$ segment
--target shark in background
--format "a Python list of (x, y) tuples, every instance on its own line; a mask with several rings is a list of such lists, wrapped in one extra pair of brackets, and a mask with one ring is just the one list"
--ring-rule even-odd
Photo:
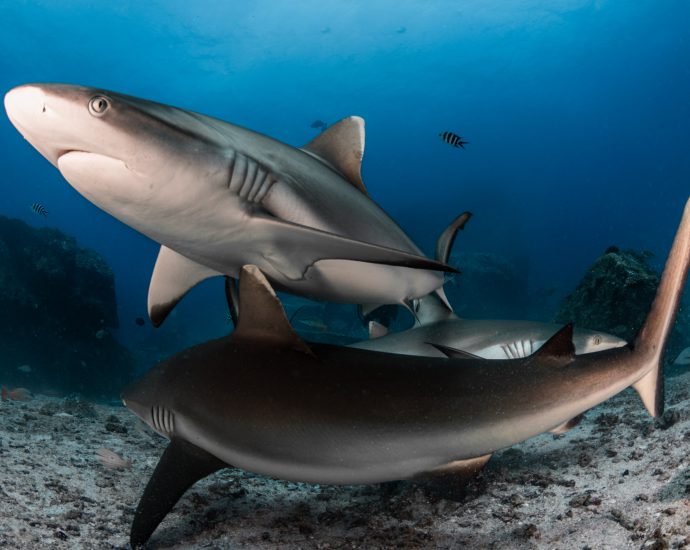
[(368, 197), (360, 172), (364, 146), (364, 120), (351, 116), (329, 127), (303, 148), (297, 149), (256, 132), (200, 114), (104, 90), (65, 84), (30, 84), (13, 88), (3, 99), (9, 119), (30, 144), (52, 163), (75, 189), (95, 205), (162, 245), (149, 286), (148, 307), (152, 323), (159, 325), (189, 289), (206, 278), (221, 275), (238, 276), (241, 265), (256, 264), (277, 289), (316, 299), (349, 303), (405, 303), (437, 290), (442, 302), (444, 273), (455, 270), (425, 257), (403, 230)]
[[(475, 356), (487, 359), (513, 359), (526, 357), (534, 353), (561, 328), (558, 324), (524, 320), (462, 319), (457, 316), (448, 302), (441, 299), (437, 292), (413, 301), (412, 310), (415, 320), (412, 328), (398, 332), (389, 332), (386, 327), (374, 321), (369, 321), (370, 339), (350, 344), (350, 347), (400, 354), (436, 357), (445, 357), (448, 349), (459, 350), (470, 356)], [(590, 353), (626, 345), (626, 341), (616, 336), (604, 332), (574, 327), (572, 337), (576, 354)], [(471, 212), (463, 212), (442, 232), (437, 241), (436, 260), (447, 265), (458, 232), (463, 229), (472, 216)], [(236, 279), (227, 278), (226, 283), (226, 296), (233, 321), (237, 324), (239, 299)]]
[(664, 412), (662, 355), (677, 312), (690, 264), (690, 204), (688, 200), (649, 314), (632, 345), (577, 356), (572, 341), (572, 325), (565, 326), (530, 357), (492, 361), (479, 358), (432, 358), (400, 355), (324, 344), (307, 344), (294, 333), (275, 293), (257, 267), (245, 266), (240, 274), (240, 315), (237, 328), (231, 335), (190, 348), (155, 366), (141, 380), (123, 392), (123, 404), (170, 441), (135, 511), (130, 540), (134, 548), (141, 546), (188, 488), (202, 478), (229, 465), (273, 477), (322, 484), (353, 484), (471, 474), (484, 466), (494, 452), (549, 430), (559, 433), (574, 426), (581, 414), (631, 386), (638, 392), (647, 411), (655, 418)]
[[(468, 354), (487, 359), (513, 359), (526, 357), (534, 353), (561, 328), (558, 324), (522, 320), (462, 319), (457, 316), (447, 302), (439, 300), (437, 294), (430, 294), (413, 302), (414, 326), (410, 329), (390, 334), (387, 328), (373, 321), (369, 322), (370, 339), (350, 345), (357, 348), (412, 355), (433, 356), (444, 356), (450, 347)], [(604, 332), (575, 327), (573, 331), (573, 342), (576, 354), (592, 353), (626, 345), (626, 340)], [(458, 232), (463, 229), (471, 217), (471, 213), (465, 212), (450, 224), (438, 238), (436, 248), (436, 260), (447, 264)]]

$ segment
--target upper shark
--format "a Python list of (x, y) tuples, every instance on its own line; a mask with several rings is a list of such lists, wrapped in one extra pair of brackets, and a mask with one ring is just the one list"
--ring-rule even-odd
[(188, 349), (155, 366), (142, 379), (123, 393), (124, 404), (153, 428), (171, 440), (143, 494), (134, 517), (130, 540), (133, 548), (143, 544), (189, 486), (209, 474), (229, 465), (285, 479), (318, 483), (355, 484), (471, 472), (482, 467), (494, 452), (546, 431), (562, 432), (576, 424), (581, 414), (632, 385), (651, 416), (663, 413), (663, 352), (675, 318), (690, 263), (690, 205), (688, 201), (654, 300), (643, 327), (632, 345), (576, 356), (569, 324), (528, 358), (498, 360), (416, 357), (321, 344), (307, 344), (294, 333), (273, 290), (256, 266), (244, 266), (240, 278), (240, 314), (236, 330), (228, 336)]
[(242, 264), (256, 264), (276, 288), (316, 299), (353, 303), (408, 303), (443, 286), (443, 272), (453, 269), (427, 258), (394, 221), (368, 197), (359, 171), (364, 147), (364, 120), (352, 116), (330, 127), (300, 150), (261, 134), (204, 115), (100, 89), (62, 84), (28, 84), (11, 89), (5, 96), (5, 107), (12, 124), (53, 165), (78, 192), (108, 213), (162, 245), (149, 288), (148, 311), (155, 325), (160, 324), (182, 296), (202, 279), (221, 274), (237, 277)]

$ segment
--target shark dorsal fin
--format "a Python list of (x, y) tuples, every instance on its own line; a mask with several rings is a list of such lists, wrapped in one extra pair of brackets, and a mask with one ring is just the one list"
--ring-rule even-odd
[(537, 359), (553, 361), (556, 365), (563, 365), (571, 362), (575, 357), (575, 347), (573, 343), (573, 323), (568, 323), (557, 332), (542, 345), (531, 357)]
[(307, 345), (293, 330), (286, 316), (282, 306), (272, 287), (258, 267), (251, 265), (245, 265), (241, 270), (239, 288), (239, 319), (233, 337), (238, 339), (261, 340), (274, 345), (283, 346), (298, 350), (309, 354), (313, 354)]
[(367, 192), (361, 177), (361, 162), (363, 157), (365, 140), (364, 121), (360, 116), (350, 116), (329, 127), (301, 149), (324, 161), (338, 171), (359, 190), (366, 195)]

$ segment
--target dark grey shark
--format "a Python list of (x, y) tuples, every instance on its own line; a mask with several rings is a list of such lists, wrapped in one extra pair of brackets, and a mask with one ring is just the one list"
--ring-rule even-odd
[(102, 209), (162, 245), (149, 287), (149, 315), (157, 326), (190, 288), (206, 278), (221, 275), (237, 276), (243, 264), (257, 264), (276, 288), (316, 299), (348, 303), (405, 303), (431, 292), (443, 285), (443, 271), (455, 271), (427, 258), (395, 222), (367, 196), (360, 172), (364, 146), (364, 120), (352, 116), (332, 125), (300, 150), (248, 129), (193, 112), (101, 89), (61, 84), (29, 84), (9, 90), (3, 102), (11, 122), (34, 147), (53, 164), (78, 192)]
[(279, 478), (309, 482), (341, 484), (371, 483), (480, 469), (493, 452), (544, 432), (568, 428), (580, 414), (633, 385), (651, 416), (663, 413), (662, 355), (676, 313), (690, 262), (690, 200), (687, 204), (649, 315), (633, 345), (580, 356), (574, 354), (571, 325), (563, 328), (531, 357), (511, 360), (451, 359), (408, 356), (326, 345), (308, 345), (294, 333), (272, 288), (256, 266), (244, 266), (240, 276), (240, 317), (234, 334), (189, 349), (159, 364), (123, 394), (123, 404), (171, 441), (147, 486), (135, 514), (131, 535), (132, 546), (142, 545), (189, 486), (209, 474), (228, 465)]

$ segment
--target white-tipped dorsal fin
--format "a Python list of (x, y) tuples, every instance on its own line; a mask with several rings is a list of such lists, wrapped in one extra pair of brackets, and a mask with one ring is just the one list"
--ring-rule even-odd
[(365, 140), (364, 121), (360, 116), (350, 116), (329, 127), (301, 149), (324, 161), (338, 171), (358, 189), (363, 193), (368, 194), (361, 177), (361, 162), (363, 157)]
[(369, 335), (370, 339), (380, 338), (388, 334), (388, 328), (382, 324), (376, 321), (371, 320), (368, 325), (369, 331)]
[(221, 275), (221, 273), (200, 264), (164, 246), (161, 246), (151, 278), (148, 294), (148, 308), (149, 316), (154, 326), (159, 326), (185, 294), (198, 283), (208, 278)]
[(240, 272), (239, 295), (239, 318), (233, 337), (238, 339), (257, 340), (276, 346), (288, 347), (313, 355), (306, 343), (294, 332), (286, 316), (282, 306), (272, 287), (258, 267), (251, 265), (244, 265)]

